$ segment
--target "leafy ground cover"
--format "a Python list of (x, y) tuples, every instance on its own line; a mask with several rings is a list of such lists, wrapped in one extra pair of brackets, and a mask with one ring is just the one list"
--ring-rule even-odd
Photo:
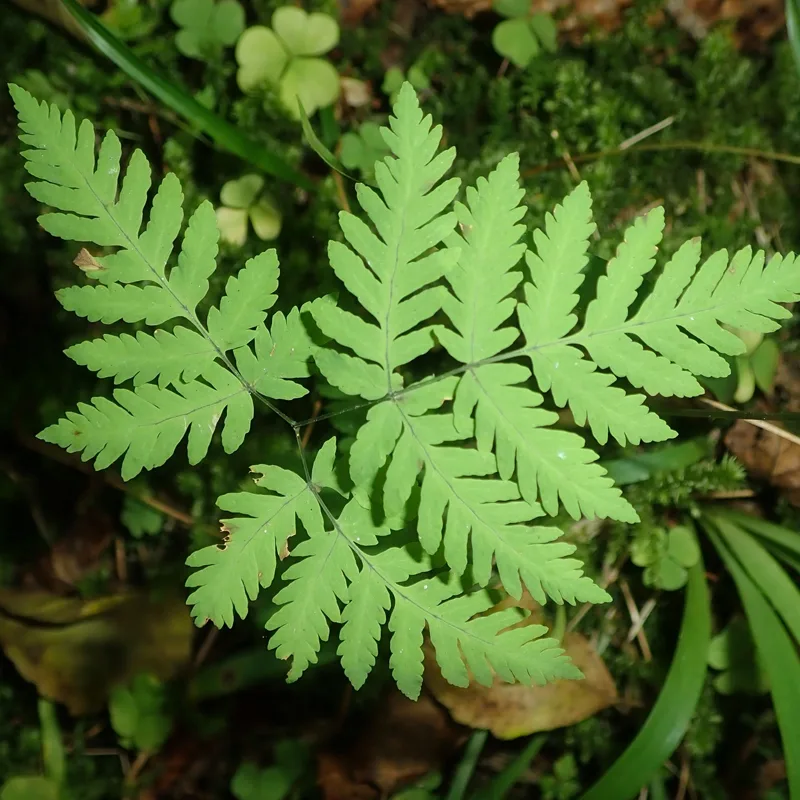
[[(781, 331), (749, 343), (728, 381), (708, 383), (707, 403), (659, 405), (681, 436), (675, 445), (602, 449), (601, 458), (642, 520), (637, 524), (559, 521), (590, 571), (612, 595), (613, 604), (552, 614), (524, 597), (537, 619), (551, 627), (587, 678), (538, 689), (452, 689), (430, 668), (422, 700), (413, 705), (393, 692), (385, 660), (355, 694), (328, 649), (300, 683), (284, 685), (285, 665), (266, 649), (263, 632), (275, 592), (260, 595), (246, 621), (223, 633), (194, 632), (185, 603), (186, 555), (219, 540), (217, 496), (241, 490), (250, 463), (297, 465), (295, 441), (285, 427), (267, 418), (232, 458), (217, 450), (197, 468), (173, 464), (124, 484), (112, 469), (97, 474), (33, 437), (65, 407), (107, 389), (61, 354), (93, 326), (65, 313), (52, 297), (93, 261), (47, 235), (35, 222), (41, 208), (26, 194), (11, 98), (0, 92), (0, 234), (4, 275), (0, 312), (4, 372), (1, 499), (6, 533), (0, 540), (0, 786), (0, 797), (263, 797), (630, 797), (643, 790), (656, 797), (787, 797), (798, 767), (791, 734), (797, 627), (792, 601), (799, 558), (796, 536), (800, 446), (789, 421), (771, 420), (763, 427), (725, 417), (724, 407), (769, 412), (800, 410), (794, 318)], [(217, 302), (228, 276), (273, 239), (281, 254), (281, 312), (337, 287), (324, 263), (338, 213), (354, 202), (353, 184), (319, 155), (326, 148), (348, 173), (369, 182), (383, 143), (374, 135), (403, 79), (409, 79), (459, 154), (453, 173), (469, 184), (518, 150), (529, 220), (537, 222), (583, 178), (591, 187), (595, 220), (604, 234), (591, 252), (607, 260), (629, 222), (657, 204), (666, 208), (664, 250), (670, 255), (686, 238), (701, 236), (708, 251), (757, 244), (769, 252), (796, 251), (800, 88), (789, 45), (778, 36), (754, 52), (741, 52), (736, 23), (719, 24), (697, 41), (656, 4), (637, 4), (611, 33), (589, 26), (577, 42), (562, 35), (554, 48), (549, 27), (512, 4), (468, 18), (412, 3), (380, 4), (365, 13), (325, 1), (287, 10), (272, 2), (116, 2), (90, 9), (140, 58), (211, 113), (212, 123), (156, 98), (90, 46), (62, 9), (52, 23), (16, 7), (4, 16), (2, 78), (118, 134), (126, 151), (139, 146), (158, 169), (179, 175), (190, 207), (210, 199), (225, 235), (208, 302)], [(340, 415), (304, 429), (317, 439), (352, 436), (355, 415)], [(342, 399), (322, 387), (294, 415), (301, 419), (337, 409)], [(229, 147), (212, 120), (225, 119), (246, 145)], [(298, 119), (297, 98), (311, 115), (314, 143)], [(509, 37), (508, 21), (525, 31), (522, 42)]]

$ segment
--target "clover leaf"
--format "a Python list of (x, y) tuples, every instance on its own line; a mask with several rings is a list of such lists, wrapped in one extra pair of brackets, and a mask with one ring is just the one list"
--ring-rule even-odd
[(293, 787), (308, 771), (310, 757), (307, 746), (303, 742), (296, 740), (284, 740), (277, 743), (274, 755), (275, 765), (265, 768), (261, 768), (251, 762), (241, 764), (231, 782), (231, 793), (239, 800), (281, 800), (289, 795)]
[(158, 16), (155, 10), (141, 0), (112, 0), (107, 9), (100, 15), (103, 22), (108, 27), (124, 41), (136, 40), (149, 35), (154, 30), (158, 23)]
[(168, 710), (167, 697), (164, 685), (154, 677), (146, 674), (140, 674), (135, 677), (130, 685), (116, 687), (112, 692), (109, 703), (109, 712), (112, 725), (123, 747), (144, 751), (158, 750), (168, 738), (173, 726), (173, 719)]
[(492, 6), (496, 12), (508, 18), (495, 27), (492, 37), (492, 43), (497, 53), (520, 68), (525, 68), (543, 49), (549, 52), (555, 52), (557, 45), (557, 30), (554, 20), (549, 14), (543, 13), (530, 14), (530, 0), (500, 0)]
[(380, 126), (373, 122), (364, 122), (357, 132), (348, 132), (343, 135), (341, 141), (340, 158), (343, 165), (349, 170), (359, 170), (364, 177), (372, 178), (375, 163), (389, 154), (390, 150), (380, 131)]
[(237, 83), (244, 93), (252, 94), (271, 86), (277, 88), (282, 103), (295, 118), (299, 119), (298, 100), (308, 116), (312, 115), (317, 109), (332, 104), (340, 94), (339, 74), (330, 62), (320, 57), (332, 49), (339, 41), (339, 29), (335, 19), (320, 12), (309, 13), (292, 5), (276, 9), (272, 17), (272, 28), (258, 25), (247, 29), (239, 39), (236, 48), (236, 59), (238, 64)]
[(130, 495), (126, 495), (120, 519), (123, 524), (130, 532), (133, 537), (139, 539), (149, 535), (157, 535), (163, 528), (165, 519), (163, 514), (157, 510), (143, 503)]
[(670, 591), (679, 589), (686, 584), (688, 577), (688, 569), (698, 562), (700, 553), (694, 533), (686, 526), (677, 526), (667, 532), (660, 528), (643, 527), (638, 530), (630, 548), (631, 559), (635, 565), (645, 568), (643, 579), (645, 585)]
[(223, 205), (216, 212), (221, 238), (229, 243), (241, 246), (247, 240), (248, 220), (257, 236), (265, 242), (277, 237), (281, 229), (282, 217), (272, 199), (262, 192), (265, 180), (257, 174), (248, 174), (236, 180), (230, 181), (224, 184), (220, 193), (220, 198)]
[(772, 394), (780, 358), (780, 349), (776, 340), (759, 332), (741, 330), (731, 326), (725, 327), (743, 340), (745, 351), (739, 355), (725, 357), (731, 369), (727, 376), (720, 378), (705, 378), (701, 381), (721, 402), (743, 404), (749, 402), (753, 397), (757, 388), (767, 395)]
[(180, 29), (175, 38), (176, 48), (185, 56), (200, 60), (211, 60), (219, 57), (223, 48), (235, 44), (245, 27), (244, 9), (237, 0), (174, 0), (170, 11), (172, 19)]
[(759, 660), (758, 655), (747, 620), (742, 617), (736, 617), (718, 634), (711, 640), (708, 651), (707, 662), (714, 669), (720, 672), (713, 678), (713, 686), (720, 694), (727, 695), (736, 693), (763, 694), (769, 690), (768, 679)]

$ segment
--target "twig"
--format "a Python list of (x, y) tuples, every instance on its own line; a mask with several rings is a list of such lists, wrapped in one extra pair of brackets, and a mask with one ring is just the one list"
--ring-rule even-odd
[[(566, 146), (564, 146), (563, 149), (562, 157), (573, 179), (576, 183), (581, 181), (581, 176), (571, 155)], [(550, 134), (555, 141), (560, 141), (560, 135), (557, 129), (553, 129)]]
[(621, 151), (626, 150), (639, 142), (652, 135), (663, 130), (673, 124), (675, 117), (670, 116), (630, 137), (620, 144), (618, 149)]
[(107, 484), (131, 496), (140, 502), (172, 518), (188, 527), (194, 525), (194, 519), (190, 514), (146, 493), (138, 492), (132, 487), (124, 482), (120, 476), (109, 470), (103, 470), (97, 473), (87, 464), (60, 449), (30, 437), (18, 435), (17, 439), (21, 445), (32, 451), (89, 475), (100, 475)]
[(322, 407), (322, 402), (319, 398), (314, 401), (311, 421), (306, 427), (301, 440), (301, 445), (304, 449), (306, 447), (314, 429), (316, 418)]
[(208, 632), (202, 644), (199, 649), (192, 665), (192, 671), (196, 671), (200, 667), (207, 657), (211, 650), (219, 634), (219, 629), (212, 626)]
[[(627, 559), (627, 554), (622, 557), (618, 565), (613, 566), (607, 565), (604, 569), (603, 575), (598, 584), (601, 588), (606, 589), (618, 580), (622, 567)], [(565, 633), (571, 632), (579, 623), (588, 612), (595, 606), (591, 603), (584, 603), (567, 625), (565, 629)]]
[(121, 536), (115, 536), (115, 565), (118, 578), (121, 584), (125, 585), (128, 581), (127, 558), (124, 541)]
[(346, 193), (343, 180), (341, 174), (335, 170), (332, 170), (332, 174), (340, 207), (345, 211), (350, 212), (350, 205)]
[(639, 620), (633, 624), (626, 638), (626, 642), (631, 642), (637, 637), (656, 605), (656, 599), (651, 597), (642, 607), (639, 613)]
[[(767, 431), (779, 437), (800, 446), (800, 437), (772, 423), (763, 420), (755, 419), (742, 419), (742, 421)], [(709, 398), (701, 397), (700, 402), (722, 411), (731, 412), (736, 412), (736, 409)]]
[(142, 771), (147, 764), (151, 757), (152, 753), (146, 750), (138, 753), (137, 757), (131, 765), (125, 776), (125, 782), (128, 786), (134, 784)]
[(684, 800), (690, 780), (690, 763), (685, 753), (682, 753), (681, 769), (679, 776), (679, 783), (677, 792), (674, 800)]
[(644, 660), (649, 663), (652, 659), (652, 654), (645, 634), (642, 628), (643, 621), (642, 616), (634, 600), (626, 580), (621, 580), (620, 585), (630, 617), (634, 627), (638, 625), (638, 629), (635, 635), (641, 649)]

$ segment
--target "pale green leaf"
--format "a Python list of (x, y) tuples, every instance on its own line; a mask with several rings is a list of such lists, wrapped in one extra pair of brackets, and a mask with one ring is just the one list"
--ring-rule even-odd
[(261, 494), (245, 492), (227, 494), (219, 498), (218, 504), (224, 511), (236, 513), (240, 516), (223, 519), (222, 524), (227, 537), (222, 545), (212, 545), (195, 552), (187, 558), (187, 565), (198, 570), (190, 575), (186, 585), (194, 589), (187, 600), (197, 624), (202, 625), (209, 620), (218, 627), (233, 625), (236, 613), (243, 619), (247, 614), (249, 601), (256, 599), (260, 587), (266, 588), (272, 583), (278, 558), (284, 558), (291, 538), (296, 534), (298, 518), (309, 534), (323, 532), (323, 520), (319, 506), (305, 481), (296, 474), (275, 466), (260, 465), (250, 468), (258, 476), (255, 480), (256, 485), (269, 491)]

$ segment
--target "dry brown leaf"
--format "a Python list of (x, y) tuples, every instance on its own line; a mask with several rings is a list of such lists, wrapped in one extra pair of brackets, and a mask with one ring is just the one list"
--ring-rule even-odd
[(800, 446), (794, 442), (742, 420), (738, 420), (729, 430), (725, 437), (725, 444), (730, 451), (744, 466), (748, 473), (758, 479), (766, 481), (783, 491), (789, 501), (794, 505), (800, 506)]
[[(584, 680), (567, 680), (555, 681), (543, 686), (530, 686), (504, 683), (497, 678), (491, 687), (485, 687), (475, 682), (464, 688), (455, 687), (444, 680), (436, 663), (432, 647), (427, 642), (425, 649), (425, 685), (439, 702), (443, 704), (457, 722), (478, 729), (487, 729), (498, 739), (512, 739), (577, 723), (616, 703), (619, 697), (613, 679), (604, 663), (586, 638), (576, 633), (567, 633), (561, 644), (575, 664), (584, 674)], [(503, 607), (518, 605), (529, 609), (533, 612), (522, 624), (541, 624), (541, 610), (526, 592), (520, 603), (510, 598), (499, 605)]]
[(123, 594), (92, 600), (63, 597), (47, 593), (0, 590), (0, 645), (23, 677), (36, 685), (43, 696), (65, 704), (72, 714), (77, 715), (103, 709), (112, 686), (127, 682), (137, 673), (148, 672), (162, 680), (168, 680), (187, 664), (190, 656), (194, 627), (183, 598), (177, 595), (152, 598), (139, 594)]
[(85, 248), (81, 248), (81, 249), (73, 261), (73, 264), (88, 274), (104, 270), (104, 268), (90, 252)]
[(463, 734), (440, 706), (424, 693), (418, 701), (412, 701), (393, 688), (383, 701), (377, 707), (376, 713), (355, 739), (341, 752), (320, 754), (318, 765), (318, 782), (322, 789), (325, 800), (370, 800), (388, 796), (442, 766), (444, 762), (455, 750), (463, 738)]

